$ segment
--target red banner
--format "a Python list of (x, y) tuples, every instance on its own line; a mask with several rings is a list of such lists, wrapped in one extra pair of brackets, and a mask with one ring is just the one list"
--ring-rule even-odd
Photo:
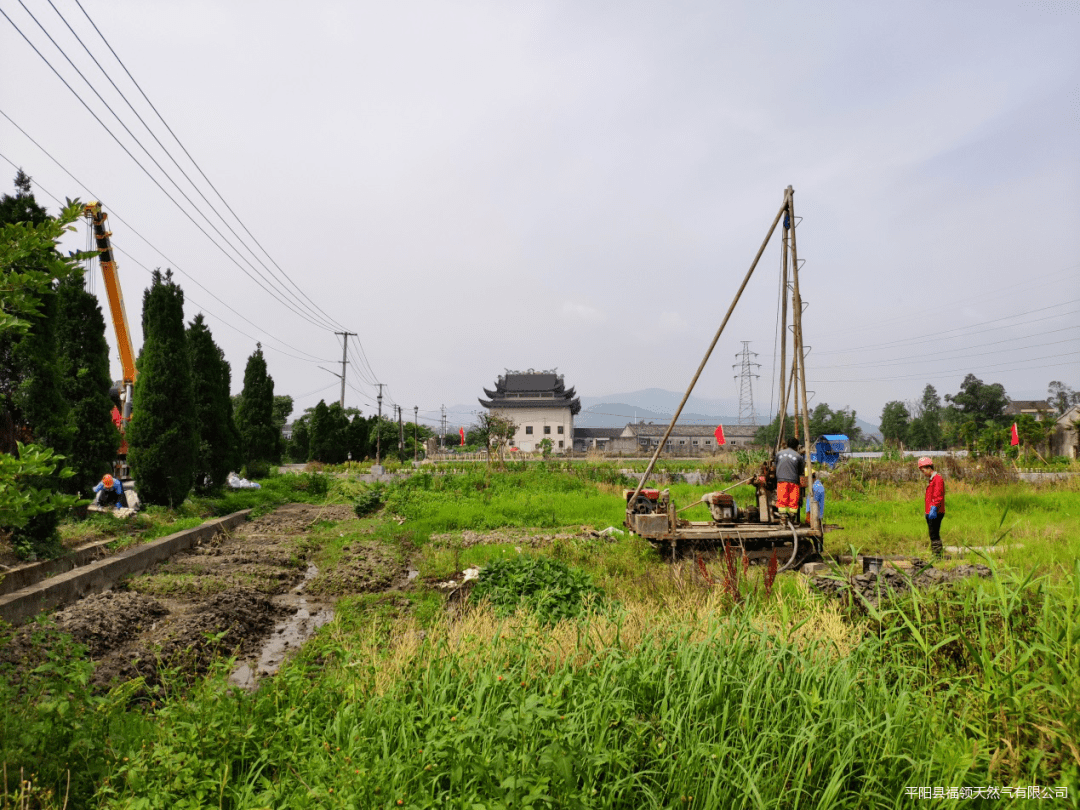
[(460, 440), (460, 445), (463, 446), (465, 445), (465, 431), (463, 427), (459, 428)]
[(714, 433), (718, 445), (725, 445), (725, 440), (724, 433), (722, 425), (718, 425)]
[(1017, 425), (1015, 422), (1011, 427), (1011, 440), (1010, 445), (1015, 446), (1020, 443), (1018, 434)]

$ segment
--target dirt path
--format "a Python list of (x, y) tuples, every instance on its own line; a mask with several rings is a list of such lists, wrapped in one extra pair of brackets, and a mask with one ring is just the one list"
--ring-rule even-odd
[(284, 657), (332, 617), (333, 598), (339, 594), (390, 590), (407, 581), (402, 565), (379, 543), (353, 543), (331, 571), (318, 571), (312, 562), (319, 546), (311, 528), (324, 521), (356, 521), (355, 513), (349, 505), (290, 504), (177, 556), (125, 582), (121, 588), (87, 598), (55, 614), (57, 627), (85, 646), (97, 665), (94, 680), (100, 687), (142, 676), (151, 692), (159, 685), (163, 668), (176, 668), (190, 679), (204, 673), (216, 656), (237, 655), (242, 663), (233, 679), (241, 686), (253, 687), (258, 675), (275, 672)]

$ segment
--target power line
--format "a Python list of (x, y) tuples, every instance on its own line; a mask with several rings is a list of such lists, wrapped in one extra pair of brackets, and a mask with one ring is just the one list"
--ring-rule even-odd
[[(332, 330), (332, 328), (318, 322), (289, 302), (280, 297), (276, 291), (265, 285), (247, 270), (192, 217), (131, 152), (91, 108), (10, 17), (0, 7), (0, 12), (99, 124), (159, 189), (225, 257), (268, 294), (292, 312), (318, 328)], [(236, 252), (236, 249), (172, 178), (104, 100), (93, 86), (71, 61), (32, 13), (26, 10), (53, 44), (68, 61), (135, 142), (188, 202), (207, 222), (214, 231)], [(254, 266), (247, 262), (258, 275), (262, 276)]]
[[(848, 384), (874, 382), (892, 382), (896, 380), (913, 379), (938, 379), (948, 374), (971, 373), (983, 373), (988, 370), (998, 369), (1002, 366), (1009, 366), (1026, 361), (1018, 361), (975, 367), (968, 367), (943, 371), (934, 370), (928, 373), (891, 376), (887, 378), (870, 378), (839, 380), (831, 380), (813, 379), (814, 384), (833, 383), (831, 384)], [(1070, 362), (1036, 365), (1025, 364), (1018, 368), (1002, 369), (1003, 372), (1014, 371), (1034, 370), (1064, 366), (1076, 366), (1076, 352), (1070, 352), (1046, 357), (1041, 359), (1055, 359), (1061, 357), (1073, 358)]]
[[(111, 215), (142, 240), (169, 264), (209, 295), (237, 316), (258, 330), (265, 336), (296, 352), (307, 355), (307, 358), (297, 356), (267, 344), (268, 349), (293, 358), (310, 362), (332, 362), (303, 351), (282, 340), (253, 322), (217, 296), (204, 285), (188, 273), (139, 233), (115, 211), (110, 211)], [(185, 298), (198, 306), (221, 323), (253, 341), (257, 339), (247, 334), (185, 294)], [(31, 139), (47, 156), (82, 188), (93, 194), (86, 186), (42, 147)], [(123, 254), (148, 273), (152, 272), (148, 267), (128, 252), (115, 244), (113, 239), (113, 248)], [(34, 185), (62, 207), (63, 203), (36, 180), (32, 180)], [(18, 168), (16, 164), (1, 152), (0, 157), (13, 167)], [(0, 109), (0, 114), (7, 118), (6, 114)]]
[[(1019, 346), (987, 352), (980, 352), (972, 354), (956, 354), (951, 351), (933, 352), (925, 354), (875, 361), (866, 361), (855, 363), (817, 366), (818, 369), (855, 368), (869, 366), (875, 367), (910, 364), (916, 362), (925, 362), (928, 358), (938, 355), (947, 355), (946, 360), (957, 360), (972, 357), (977, 357), (993, 354), (1039, 348), (1073, 342), (1079, 338), (1075, 337), (1062, 340), (1024, 346)], [(976, 348), (1014, 342), (1011, 338), (966, 348)], [(1080, 328), (1080, 326), (1071, 326), (1049, 332), (1057, 332)], [(967, 349), (959, 349), (959, 352)]]
[[(273, 276), (273, 272), (244, 241), (221, 214), (165, 146), (116, 84), (82, 39), (51, 0), (47, 0), (58, 16), (143, 126), (184, 177), (233, 235), (248, 251), (257, 262)], [(146, 95), (84, 8), (79, 4), (80, 9), (139, 91), (191, 162), (225, 205), (234, 218), (263, 251), (266, 252), (224, 199), (207, 177)], [(332, 319), (315, 304), (278, 265), (278, 270), (312, 306), (305, 305), (303, 301), (295, 300), (315, 317), (324, 317), (328, 322), (333, 323)]]
[(192, 164), (240, 225), (273, 264), (301, 295), (306, 299), (330, 322), (339, 328), (344, 328), (316, 304), (288, 275), (278, 264), (247, 227), (214, 185), (172, 129), (132, 75), (111, 45), (78, 0), (74, 0), (80, 9), (144, 99), (157, 116)]
[[(938, 343), (933, 338), (985, 325), (1041, 312), (1061, 306), (1077, 303), (1080, 299), (1074, 299), (1043, 307), (998, 318), (938, 332), (919, 335), (919, 339), (904, 339), (877, 344), (866, 345), (858, 347), (860, 351), (878, 349), (893, 346), (912, 346), (927, 343)], [(817, 352), (818, 356), (824, 355), (850, 353), (849, 349), (839, 349)], [(1073, 311), (1036, 319), (1038, 323), (1049, 317), (1060, 317), (1077, 313)], [(957, 335), (954, 337), (968, 337), (996, 329), (987, 329), (965, 335)]]

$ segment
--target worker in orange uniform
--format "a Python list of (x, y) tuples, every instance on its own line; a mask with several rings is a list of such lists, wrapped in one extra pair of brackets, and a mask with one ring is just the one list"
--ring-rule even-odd
[(777, 511), (782, 516), (786, 516), (793, 521), (798, 513), (800, 505), (800, 487), (805, 485), (804, 473), (805, 469), (805, 459), (797, 452), (798, 444), (797, 438), (792, 437), (787, 440), (787, 448), (778, 453), (776, 459), (777, 495)]
[(925, 515), (928, 527), (931, 549), (934, 556), (939, 558), (943, 556), (943, 548), (940, 536), (940, 526), (945, 514), (945, 491), (943, 479), (940, 474), (935, 471), (932, 460), (928, 457), (922, 457), (917, 462), (919, 470), (928, 480), (925, 492)]
[(96, 494), (94, 502), (95, 506), (114, 506), (119, 508), (128, 506), (122, 483), (119, 479), (114, 479), (112, 475), (106, 474), (98, 485), (93, 490)]

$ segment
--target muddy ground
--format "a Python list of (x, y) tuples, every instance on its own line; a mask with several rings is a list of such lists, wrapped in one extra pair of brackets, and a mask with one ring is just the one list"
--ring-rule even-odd
[[(141, 676), (151, 694), (160, 683), (163, 669), (177, 669), (190, 679), (204, 673), (217, 655), (237, 655), (240, 665), (234, 679), (240, 686), (253, 686), (258, 676), (273, 673), (286, 655), (332, 617), (333, 599), (348, 593), (391, 592), (407, 584), (407, 567), (375, 539), (349, 544), (331, 570), (319, 571), (313, 563), (317, 547), (310, 530), (325, 521), (356, 521), (351, 505), (289, 504), (181, 553), (107, 592), (86, 598), (54, 614), (56, 627), (87, 648), (87, 655), (97, 663), (93, 682), (100, 688)], [(35, 648), (28, 636), (39, 631), (28, 625), (0, 650), (0, 665), (31, 666)]]

